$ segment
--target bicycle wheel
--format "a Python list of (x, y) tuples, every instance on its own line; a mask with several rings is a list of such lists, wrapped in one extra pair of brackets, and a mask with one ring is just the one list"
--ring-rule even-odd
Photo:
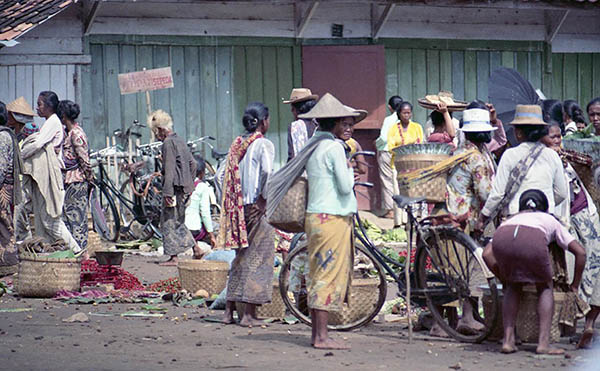
[[(436, 321), (448, 335), (462, 342), (482, 342), (495, 327), (499, 311), (498, 295), (495, 277), (486, 277), (483, 266), (484, 262), (478, 258), (476, 251), (481, 248), (467, 235), (454, 227), (437, 227), (431, 229), (423, 238), (425, 244), (421, 243), (417, 248), (416, 267), (417, 286), (426, 299), (427, 305)], [(459, 326), (461, 318), (467, 321), (472, 318), (483, 327), (475, 331), (467, 331), (472, 328), (466, 326)]]
[(93, 191), (93, 197), (96, 198), (92, 200), (92, 214), (94, 229), (104, 239), (115, 243), (119, 237), (120, 221), (118, 212), (113, 199), (105, 188), (101, 186), (98, 190), (100, 192)]
[[(344, 304), (341, 313), (329, 312), (329, 329), (348, 331), (366, 325), (378, 314), (386, 299), (387, 284), (384, 270), (367, 249), (361, 244), (357, 243), (355, 251), (352, 287), (348, 304)], [(279, 277), (279, 287), (284, 302), (289, 311), (302, 322), (310, 326), (311, 320), (308, 305), (308, 295), (307, 291), (309, 271), (308, 251), (305, 241), (299, 240), (298, 246), (291, 246), (291, 251), (282, 266)]]

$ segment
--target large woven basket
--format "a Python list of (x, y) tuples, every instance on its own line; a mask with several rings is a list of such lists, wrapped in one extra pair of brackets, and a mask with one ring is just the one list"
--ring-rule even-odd
[(379, 296), (379, 290), (376, 288), (379, 283), (379, 279), (373, 278), (375, 279), (353, 279), (350, 291), (349, 304), (344, 303), (341, 312), (329, 312), (329, 325), (339, 325), (351, 323), (366, 316), (373, 308), (377, 304)]
[[(257, 307), (256, 312), (258, 318), (275, 318), (280, 319), (285, 317), (286, 309), (285, 305), (281, 296), (279, 288), (279, 284), (276, 280), (273, 283), (273, 290), (272, 299), (270, 303), (264, 304)], [(239, 315), (244, 312), (244, 303), (236, 302), (236, 309)]]
[(81, 261), (77, 259), (68, 258), (64, 259), (52, 259), (40, 257), (36, 257), (28, 254), (21, 254), (20, 259), (16, 290), (20, 296), (27, 297), (41, 297), (39, 298), (53, 297), (59, 290), (79, 291), (80, 287)]
[[(530, 343), (537, 343), (539, 336), (539, 318), (537, 313), (538, 295), (534, 287), (525, 287), (520, 302), (516, 326), (516, 331), (517, 335), (523, 342)], [(554, 291), (554, 311), (552, 319), (550, 338), (551, 343), (560, 341), (560, 334), (559, 317), (563, 303), (566, 299), (565, 293)]]
[(198, 260), (181, 260), (178, 264), (178, 269), (181, 287), (191, 293), (194, 293), (202, 288), (207, 291), (209, 295), (219, 294), (226, 287), (229, 265), (227, 262), (220, 261)]
[(290, 233), (295, 233), (304, 232), (304, 222), (307, 202), (308, 184), (307, 179), (299, 176), (294, 182), (278, 205), (272, 213), (267, 215), (268, 222), (274, 227), (282, 231)]
[[(428, 202), (445, 202), (446, 198), (446, 182), (447, 172), (442, 172), (437, 177), (419, 183), (415, 186), (407, 187), (400, 183), (399, 186), (399, 194), (410, 197), (425, 197)], [(404, 173), (434, 165), (444, 160), (448, 159), (451, 155), (443, 154), (420, 154), (409, 154), (401, 156), (396, 156), (394, 162), (399, 177)]]

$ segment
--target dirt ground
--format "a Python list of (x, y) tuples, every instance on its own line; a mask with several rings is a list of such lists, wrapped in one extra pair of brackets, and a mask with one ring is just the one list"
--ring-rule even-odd
[[(424, 332), (416, 333), (413, 342), (409, 345), (405, 325), (399, 323), (373, 324), (356, 331), (334, 333), (332, 336), (345, 338), (353, 347), (348, 351), (332, 351), (314, 350), (309, 345), (310, 328), (302, 324), (289, 325), (275, 322), (264, 328), (245, 328), (206, 321), (206, 317), (219, 318), (223, 312), (204, 309), (180, 308), (168, 302), (159, 305), (168, 309), (163, 318), (130, 318), (118, 316), (122, 312), (141, 308), (144, 304), (67, 305), (52, 299), (23, 299), (8, 294), (0, 298), (0, 369), (13, 370), (159, 370), (167, 367), (177, 369), (223, 369), (236, 368), (270, 370), (308, 370), (316, 367), (327, 370), (345, 369), (352, 370), (375, 369), (430, 370), (462, 369), (466, 370), (549, 369), (598, 369), (598, 355), (593, 351), (577, 351), (564, 337), (559, 345), (567, 350), (567, 356), (540, 357), (534, 354), (535, 345), (523, 345), (520, 352), (510, 355), (500, 355), (498, 343), (462, 344), (454, 341), (428, 337)], [(123, 267), (137, 276), (145, 283), (178, 275), (176, 268), (158, 266), (149, 262), (152, 258), (126, 255)], [(88, 323), (65, 323), (61, 320), (79, 312), (89, 316)], [(1, 312), (10, 308), (33, 308), (26, 312)], [(100, 316), (99, 313), (113, 313), (117, 316)]]

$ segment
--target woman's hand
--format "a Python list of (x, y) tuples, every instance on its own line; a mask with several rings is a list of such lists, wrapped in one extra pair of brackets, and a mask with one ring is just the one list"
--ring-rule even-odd
[(571, 284), (569, 288), (570, 288), (570, 291), (576, 294), (578, 294), (578, 287), (580, 286), (572, 284)]
[(442, 114), (448, 112), (447, 104), (444, 102), (439, 102), (441, 103), (437, 103), (437, 107), (436, 110)]
[(169, 208), (171, 207), (175, 207), (176, 205), (176, 200), (174, 196), (164, 196), (164, 202), (165, 206)]
[(213, 248), (216, 248), (217, 244), (216, 238), (212, 232), (208, 232), (210, 243)]
[(495, 107), (490, 103), (486, 103), (486, 107), (488, 108), (490, 115), (490, 121), (492, 125), (496, 126), (497, 124), (497, 113)]

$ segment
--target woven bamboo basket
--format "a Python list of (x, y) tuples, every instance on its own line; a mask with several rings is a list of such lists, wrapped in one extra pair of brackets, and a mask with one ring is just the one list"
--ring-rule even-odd
[[(279, 287), (279, 283), (275, 280), (273, 283), (273, 290), (272, 299), (270, 303), (264, 304), (257, 307), (256, 312), (258, 318), (275, 318), (280, 319), (285, 317), (286, 308), (280, 293)], [(240, 316), (244, 311), (244, 303), (240, 302), (236, 302), (236, 310)]]
[[(525, 287), (520, 302), (516, 326), (516, 332), (518, 336), (523, 342), (530, 343), (537, 343), (539, 335), (539, 318), (537, 312), (538, 296), (535, 288), (529, 287)], [(550, 338), (550, 342), (558, 342), (560, 338), (560, 334), (559, 317), (563, 303), (567, 297), (565, 293), (554, 291), (554, 311), (552, 319)]]
[[(444, 202), (446, 199), (446, 182), (447, 172), (443, 172), (436, 177), (432, 179), (418, 183), (416, 186), (409, 187), (399, 184), (399, 194), (410, 197), (425, 197), (428, 202)], [(434, 165), (451, 157), (446, 154), (417, 154), (409, 154), (395, 157), (395, 166), (399, 176), (404, 173)]]
[(36, 257), (28, 254), (21, 254), (20, 259), (18, 275), (16, 282), (16, 290), (20, 296), (27, 297), (53, 297), (59, 290), (79, 291), (80, 287), (81, 261), (77, 259), (68, 258), (64, 259), (52, 259), (40, 257)]
[(351, 323), (367, 315), (377, 303), (379, 296), (379, 291), (376, 286), (380, 283), (378, 279), (353, 279), (350, 291), (349, 304), (344, 303), (341, 312), (329, 312), (329, 325), (338, 325)]
[(96, 251), (105, 249), (104, 243), (98, 233), (94, 231), (92, 217), (91, 219), (91, 213), (88, 219), (88, 243), (87, 247), (90, 257), (94, 257)]
[(193, 294), (200, 289), (206, 290), (210, 296), (220, 293), (226, 286), (229, 268), (229, 263), (221, 261), (197, 260), (191, 259), (189, 260), (183, 260), (179, 261), (178, 266), (179, 277), (182, 288)]
[(5, 266), (0, 266), (0, 277), (1, 277), (14, 274), (18, 272), (18, 264), (13, 264), (15, 265)]

